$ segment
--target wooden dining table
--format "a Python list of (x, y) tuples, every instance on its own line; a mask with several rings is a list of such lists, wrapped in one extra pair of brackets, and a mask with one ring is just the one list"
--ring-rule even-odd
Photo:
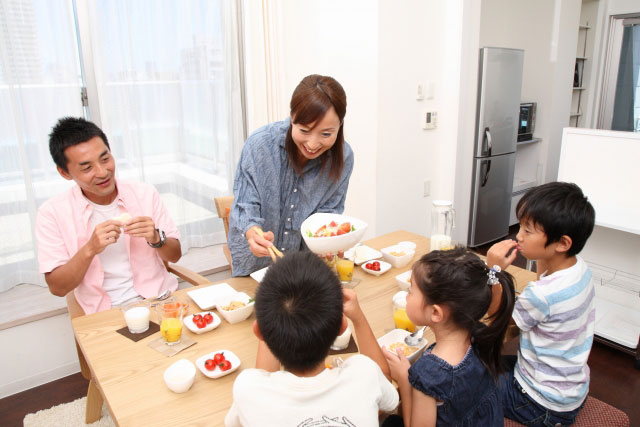
[[(219, 426), (224, 425), (224, 418), (232, 403), (232, 389), (235, 378), (244, 368), (254, 368), (258, 342), (252, 331), (254, 313), (246, 320), (232, 325), (223, 320), (219, 327), (209, 332), (196, 334), (183, 327), (183, 333), (195, 340), (196, 344), (171, 357), (165, 356), (147, 345), (160, 336), (159, 332), (135, 342), (116, 332), (126, 324), (123, 315), (119, 308), (75, 318), (72, 323), (75, 336), (91, 370), (92, 376), (116, 424), (120, 426)], [(354, 289), (375, 336), (379, 337), (394, 328), (392, 313), (392, 296), (399, 291), (395, 276), (411, 268), (411, 263), (402, 268), (391, 268), (388, 272), (376, 277), (356, 266), (353, 278), (361, 280)], [(229, 375), (216, 379), (208, 378), (198, 371), (193, 385), (186, 393), (178, 394), (170, 391), (164, 383), (163, 374), (167, 367), (182, 358), (195, 362), (200, 356), (222, 349), (230, 350), (241, 359), (241, 367)], [(376, 250), (403, 241), (414, 242), (417, 246), (414, 261), (429, 250), (429, 238), (405, 231), (397, 231), (363, 242)], [(259, 284), (249, 276), (223, 280), (236, 290), (254, 296)], [(516, 280), (516, 287), (521, 290), (536, 277), (534, 273), (511, 265), (507, 270), (513, 274)], [(201, 311), (194, 302), (190, 300), (189, 313)], [(186, 293), (190, 289), (183, 289), (174, 294), (179, 297), (189, 299)], [(434, 335), (427, 329), (425, 336), (429, 342), (433, 342)]]

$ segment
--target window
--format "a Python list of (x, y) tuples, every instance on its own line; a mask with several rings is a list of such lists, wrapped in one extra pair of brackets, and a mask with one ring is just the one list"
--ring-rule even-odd
[[(184, 252), (191, 246), (206, 246), (224, 241), (224, 229), (214, 210), (213, 197), (230, 194), (234, 168), (243, 139), (240, 94), (237, 18), (235, 2), (200, 0), (163, 2), (161, 7), (153, 0), (125, 1), (97, 0), (76, 2), (71, 0), (14, 0), (0, 3), (0, 45), (2, 52), (0, 67), (0, 113), (4, 118), (0, 123), (0, 225), (7, 233), (0, 242), (0, 292), (20, 283), (44, 283), (42, 276), (38, 274), (33, 233), (37, 208), (42, 202), (73, 184), (59, 177), (48, 151), (48, 133), (57, 120), (64, 116), (86, 116), (105, 131), (117, 164), (117, 178), (144, 181), (155, 185), (181, 232)], [(89, 103), (84, 107), (80, 94), (83, 87), (87, 88)]]

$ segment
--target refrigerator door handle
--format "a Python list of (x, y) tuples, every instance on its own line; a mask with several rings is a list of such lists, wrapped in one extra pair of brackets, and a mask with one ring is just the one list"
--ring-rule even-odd
[(486, 165), (486, 170), (483, 178), (482, 181), (481, 187), (484, 187), (487, 183), (489, 176), (489, 172), (491, 168), (491, 160), (485, 160), (487, 161), (483, 161), (483, 165)]
[(487, 142), (486, 147), (487, 145), (487, 156), (491, 157), (492, 149), (492, 139), (490, 129), (489, 127), (486, 127), (484, 131), (484, 138)]

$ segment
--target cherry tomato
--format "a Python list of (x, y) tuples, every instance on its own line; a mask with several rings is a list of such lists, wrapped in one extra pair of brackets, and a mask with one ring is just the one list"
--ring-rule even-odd
[(217, 366), (213, 359), (207, 359), (204, 364), (206, 369), (210, 371), (215, 369), (216, 365)]
[(232, 363), (227, 360), (223, 360), (219, 365), (221, 371), (226, 371), (230, 369), (231, 369), (232, 365), (230, 364)]
[(373, 264), (371, 263), (367, 263), (365, 266), (365, 268), (370, 269), (374, 268), (373, 267)]
[(203, 318), (202, 317), (200, 314), (196, 314), (194, 315), (193, 315), (192, 319), (194, 323), (196, 323)]
[(213, 321), (213, 317), (211, 313), (206, 313), (203, 317), (203, 318), (206, 323), (207, 324), (211, 324)]
[(196, 326), (200, 329), (205, 328), (207, 325), (206, 321), (202, 318), (196, 322)]
[(223, 353), (218, 353), (216, 354), (215, 354), (213, 359), (216, 364), (219, 365), (226, 360)]

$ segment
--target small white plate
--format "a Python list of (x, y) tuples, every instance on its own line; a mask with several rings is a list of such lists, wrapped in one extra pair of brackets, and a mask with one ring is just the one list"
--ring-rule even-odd
[[(206, 311), (204, 312), (196, 313), (192, 315), (189, 315), (183, 318), (183, 323), (190, 331), (194, 333), (199, 334), (210, 331), (216, 328), (221, 324), (221, 320), (218, 315), (213, 312)], [(199, 314), (203, 316), (208, 313), (212, 314), (213, 320), (210, 324), (208, 324), (203, 328), (198, 328), (196, 324), (192, 321), (195, 314)]]
[(226, 283), (219, 284), (205, 287), (199, 287), (198, 289), (189, 291), (187, 293), (202, 310), (208, 310), (214, 307), (219, 299), (235, 293), (236, 291), (231, 286)]
[(264, 268), (256, 271), (250, 274), (250, 278), (251, 277), (259, 283), (262, 281), (269, 267), (270, 266), (268, 266)]
[(372, 262), (379, 262), (380, 264), (380, 270), (376, 271), (366, 268), (366, 263), (362, 264), (360, 267), (366, 272), (373, 275), (378, 276), (386, 272), (391, 268), (391, 264), (388, 263), (384, 261), (379, 260), (371, 261)]
[(353, 257), (355, 265), (360, 265), (369, 261), (376, 259), (382, 258), (383, 254), (379, 251), (370, 247), (365, 245), (355, 247)]
[(397, 284), (398, 284), (399, 288), (405, 291), (409, 289), (411, 285), (410, 280), (409, 282), (412, 272), (412, 270), (408, 270), (403, 273), (400, 274), (395, 276)]
[[(385, 346), (388, 352), (390, 345), (396, 343), (404, 343), (404, 338), (411, 333), (402, 329), (393, 329), (388, 333), (377, 339), (378, 343), (381, 347)], [(427, 339), (423, 338), (419, 346), (416, 346), (417, 350), (412, 353), (407, 357), (412, 364), (424, 351), (428, 343)]]
[[(229, 374), (233, 372), (238, 369), (241, 363), (240, 359), (230, 350), (219, 350), (206, 354), (197, 359), (195, 363), (199, 370), (206, 376), (210, 378), (218, 378)], [(205, 363), (207, 359), (213, 359), (216, 353), (223, 353), (225, 357), (232, 365), (230, 369), (226, 371), (222, 371), (218, 366), (214, 370), (210, 371), (205, 368)]]

